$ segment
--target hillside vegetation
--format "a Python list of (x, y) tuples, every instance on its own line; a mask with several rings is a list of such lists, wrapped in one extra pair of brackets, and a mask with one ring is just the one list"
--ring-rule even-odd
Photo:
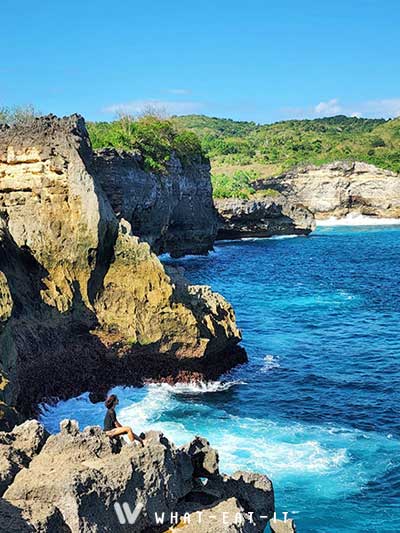
[(196, 115), (187, 115), (173, 119), (178, 128), (190, 130), (199, 136), (203, 150), (211, 158), (214, 184), (216, 196), (232, 196), (245, 197), (252, 194), (251, 181), (256, 177), (266, 177), (278, 174), (300, 164), (314, 164), (318, 165), (338, 160), (359, 160), (400, 173), (400, 118), (392, 120), (376, 119), (369, 119), (341, 116), (309, 120), (291, 120), (268, 125), (260, 125), (253, 122), (243, 122)]
[(200, 161), (205, 157), (198, 137), (194, 132), (180, 128), (171, 120), (151, 115), (147, 115), (136, 119), (129, 117), (123, 117), (112, 122), (88, 122), (87, 127), (94, 149), (109, 147), (130, 151), (136, 151), (143, 156), (144, 166), (146, 170), (163, 173), (171, 156), (172, 152), (176, 153), (183, 165), (189, 164), (194, 161)]
[[(191, 115), (168, 118), (149, 112), (135, 118), (127, 114), (111, 122), (88, 122), (87, 126), (94, 149), (112, 147), (129, 151), (136, 151), (142, 155), (144, 169), (162, 174), (166, 170), (172, 151), (176, 153), (184, 166), (210, 157), (212, 168), (212, 178), (215, 196), (246, 198), (255, 194), (251, 183), (258, 178), (266, 178), (284, 172), (297, 165), (314, 164), (319, 165), (337, 160), (362, 161), (400, 173), (400, 117), (392, 120), (360, 118), (340, 116), (308, 120), (292, 120), (263, 125), (257, 123), (209, 117), (201, 115)], [(28, 122), (40, 114), (33, 106), (17, 107), (0, 107), (0, 123)], [(269, 196), (273, 192), (268, 189), (264, 193)]]

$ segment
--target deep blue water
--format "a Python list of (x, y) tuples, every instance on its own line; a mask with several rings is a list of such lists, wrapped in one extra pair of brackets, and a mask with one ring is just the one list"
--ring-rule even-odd
[[(400, 531), (400, 422), (399, 418), (400, 352), (400, 228), (396, 227), (321, 228), (309, 237), (255, 240), (219, 244), (209, 257), (191, 257), (173, 262), (184, 267), (188, 278), (195, 283), (208, 284), (228, 298), (234, 306), (250, 361), (226, 378), (227, 384), (214, 383), (203, 386), (152, 386), (142, 389), (118, 389), (121, 400), (120, 418), (139, 429), (159, 428), (178, 443), (186, 442), (195, 434), (205, 435), (219, 451), (223, 470), (230, 472), (240, 468), (267, 473), (274, 482), (278, 515), (285, 510), (296, 520), (299, 531), (310, 533), (381, 531)], [(56, 430), (60, 420), (72, 413), (83, 425), (102, 423), (103, 406), (89, 404), (87, 395), (49, 408), (42, 418), (50, 430)]]

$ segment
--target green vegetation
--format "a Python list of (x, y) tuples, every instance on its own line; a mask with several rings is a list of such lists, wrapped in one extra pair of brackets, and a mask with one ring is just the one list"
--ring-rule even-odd
[[(400, 118), (389, 120), (340, 116), (309, 120), (290, 120), (267, 125), (195, 115), (167, 118), (151, 110), (137, 118), (125, 115), (112, 122), (88, 122), (87, 127), (94, 148), (112, 147), (129, 151), (136, 151), (142, 155), (144, 169), (163, 174), (174, 151), (185, 166), (203, 160), (205, 156), (211, 158), (214, 195), (220, 198), (232, 197), (247, 198), (255, 194), (251, 183), (258, 178), (264, 178), (284, 172), (297, 165), (312, 164), (318, 165), (338, 160), (354, 160), (363, 161), (400, 173)], [(0, 123), (26, 123), (41, 114), (32, 106), (19, 107), (0, 107)], [(259, 191), (257, 195), (272, 196), (273, 191)]]
[(309, 120), (291, 120), (268, 125), (260, 125), (253, 122), (244, 122), (193, 115), (179, 117), (174, 117), (173, 121), (179, 127), (191, 130), (199, 136), (204, 151), (211, 158), (213, 171), (219, 174), (235, 175), (238, 169), (249, 169), (256, 170), (260, 176), (265, 177), (285, 171), (296, 165), (312, 163), (317, 165), (339, 160), (356, 160), (363, 161), (400, 173), (400, 118), (387, 121), (383, 119), (368, 119), (340, 116)]
[(145, 170), (162, 173), (166, 171), (167, 164), (174, 150), (184, 166), (194, 161), (201, 161), (204, 156), (200, 141), (196, 134), (190, 131), (181, 131), (173, 121), (152, 115), (146, 115), (136, 119), (129, 116), (125, 116), (113, 122), (89, 122), (87, 125), (92, 144), (95, 149), (107, 147), (112, 147), (129, 151), (138, 151), (143, 157)]
[(251, 171), (247, 172), (243, 171), (236, 171), (233, 175), (229, 176), (225, 174), (212, 174), (213, 193), (215, 198), (229, 198), (229, 197), (245, 199), (249, 198), (255, 191), (251, 184), (258, 176)]

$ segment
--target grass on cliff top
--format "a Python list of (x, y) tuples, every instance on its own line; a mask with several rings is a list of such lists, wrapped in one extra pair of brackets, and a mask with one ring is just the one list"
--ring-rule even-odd
[(295, 166), (309, 163), (318, 165), (339, 160), (355, 160), (362, 161), (400, 173), (400, 118), (391, 120), (362, 118), (339, 116), (308, 120), (292, 120), (263, 125), (252, 122), (245, 122), (195, 115), (173, 117), (174, 123), (195, 133), (199, 136), (203, 150), (211, 160), (213, 173), (219, 175), (233, 176), (239, 171), (255, 171), (259, 177), (265, 178), (286, 171)]
[(136, 118), (124, 116), (112, 122), (89, 122), (87, 126), (90, 138), (94, 149), (109, 147), (130, 151), (137, 151), (142, 155), (145, 170), (161, 173), (165, 172), (173, 151), (177, 155), (184, 166), (203, 161), (205, 156), (199, 138), (194, 132), (182, 129), (171, 120), (149, 114)]
[(273, 189), (264, 189), (256, 191), (252, 185), (253, 181), (259, 177), (259, 175), (256, 171), (252, 170), (245, 171), (239, 170), (230, 175), (213, 173), (211, 177), (212, 181), (214, 198), (232, 198), (245, 199), (256, 198), (258, 199), (267, 197), (272, 198), (279, 195), (279, 192)]

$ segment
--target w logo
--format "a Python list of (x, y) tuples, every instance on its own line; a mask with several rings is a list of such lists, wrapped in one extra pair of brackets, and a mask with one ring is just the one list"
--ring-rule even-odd
[(127, 524), (132, 525), (136, 522), (144, 506), (142, 503), (138, 503), (134, 509), (132, 510), (129, 503), (125, 502), (121, 504), (116, 502), (114, 505), (114, 509), (120, 524), (125, 525)]

